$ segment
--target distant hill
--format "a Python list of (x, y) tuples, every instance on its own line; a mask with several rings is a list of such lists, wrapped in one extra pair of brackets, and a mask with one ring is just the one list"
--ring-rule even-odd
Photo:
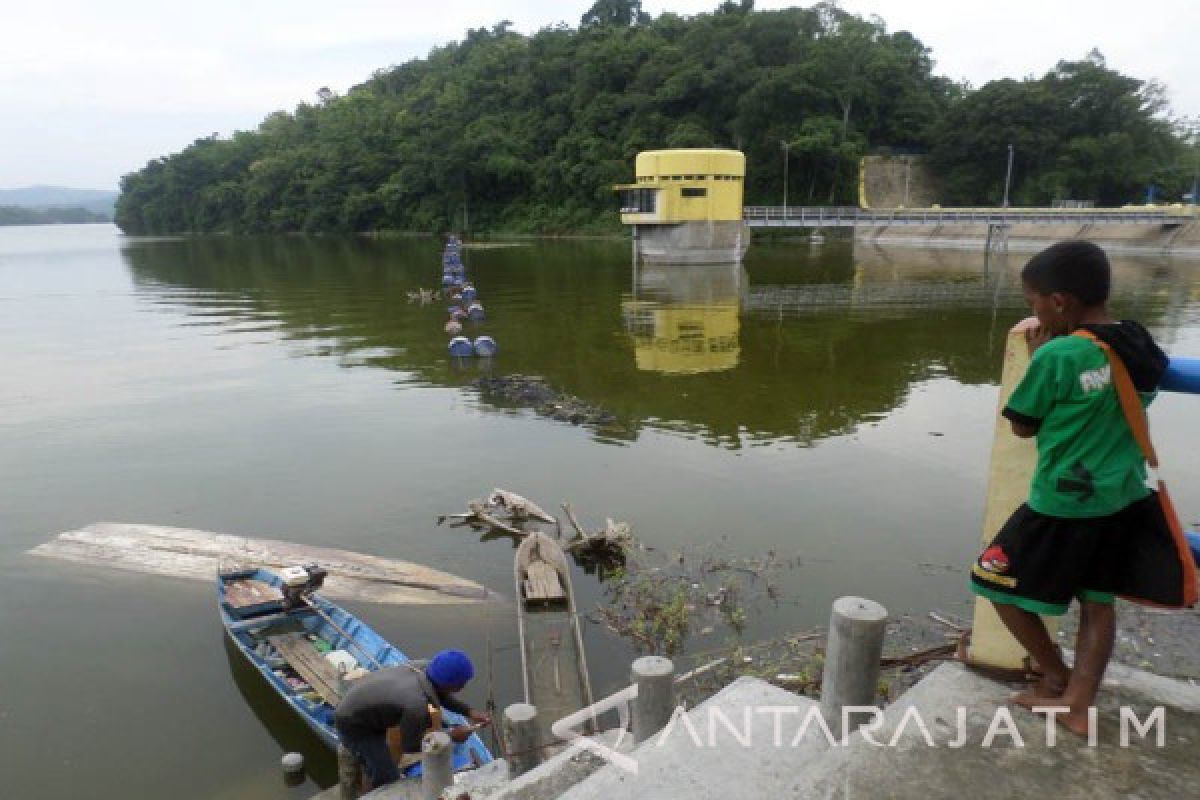
[(38, 209), (0, 205), (0, 226), (63, 224), (86, 224), (111, 222), (111, 215), (76, 207), (54, 207), (46, 209)]
[(82, 189), (52, 186), (32, 186), (22, 188), (0, 189), (0, 206), (15, 207), (39, 210), (72, 208), (85, 210), (97, 214), (102, 214), (108, 219), (112, 218), (118, 193), (110, 190)]

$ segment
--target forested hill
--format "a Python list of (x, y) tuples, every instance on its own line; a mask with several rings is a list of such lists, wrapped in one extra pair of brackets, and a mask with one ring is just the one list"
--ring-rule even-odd
[(1008, 142), (1019, 149), (1013, 197), (1029, 204), (1068, 196), (1111, 204), (1138, 198), (1151, 179), (1182, 192), (1182, 138), (1161, 115), (1160, 90), (1107, 69), (1098, 55), (1060, 67), (1040, 80), (1000, 81), (973, 91), (934, 74), (931, 53), (909, 32), (888, 32), (882, 20), (860, 18), (829, 5), (757, 12), (749, 0), (723, 3), (716, 11), (687, 18), (667, 13), (652, 19), (632, 0), (599, 0), (576, 27), (555, 26), (526, 37), (502, 22), (398, 67), (383, 69), (342, 97), (322, 89), (315, 103), (267, 116), (257, 130), (198, 140), (181, 153), (156, 160), (123, 179), (115, 220), (127, 233), (417, 230), (473, 229), (547, 232), (617, 227), (612, 184), (631, 180), (635, 153), (660, 147), (725, 146), (747, 152), (747, 202), (777, 202), (782, 193), (783, 141), (791, 154), (789, 196), (797, 203), (855, 203), (859, 156), (880, 147), (930, 152), (952, 203), (998, 202)]

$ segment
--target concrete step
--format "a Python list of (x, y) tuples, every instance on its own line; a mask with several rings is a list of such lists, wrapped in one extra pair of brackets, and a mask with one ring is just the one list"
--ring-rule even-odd
[[(793, 796), (826, 800), (958, 798), (1008, 800), (1021, 797), (1164, 800), (1200, 796), (1200, 761), (1195, 755), (1200, 739), (1200, 687), (1114, 665), (1100, 698), (1100, 725), (1095, 747), (1054, 725), (1055, 745), (1048, 745), (1046, 717), (1007, 704), (1014, 690), (1010, 686), (981, 677), (958, 664), (947, 663), (939, 667), (885, 710), (881, 727), (870, 737), (889, 746), (876, 746), (858, 733), (808, 767)], [(1165, 735), (1160, 748), (1153, 735), (1145, 741), (1129, 728), (1129, 747), (1121, 745), (1120, 706), (1128, 706), (1144, 722), (1157, 706), (1163, 709)], [(1006, 714), (1021, 742), (1004, 733), (1008, 729)], [(928, 729), (928, 740), (915, 721), (918, 715)], [(990, 743), (985, 743), (989, 727), (996, 731)], [(953, 747), (961, 737), (960, 728), (965, 732), (965, 744)]]
[(644, 800), (685, 798), (778, 798), (795, 796), (795, 787), (806, 764), (818, 758), (828, 747), (826, 740), (814, 730), (794, 742), (800, 719), (817, 708), (815, 702), (754, 678), (741, 678), (693, 709), (679, 716), (663, 732), (643, 743), (629, 754), (636, 765), (636, 773), (618, 764), (609, 764), (561, 795), (564, 800), (609, 800), (616, 797), (634, 797)]
[[(455, 787), (447, 792), (447, 796), (460, 797), (465, 790), (472, 800), (548, 800), (559, 797), (592, 774), (607, 766), (607, 761), (593, 751), (572, 747), (555, 754), (539, 766), (512, 780), (507, 780), (507, 765), (504, 780), (494, 781), (486, 776), (480, 781), (463, 772)], [(630, 736), (611, 730), (591, 738), (611, 751), (627, 754), (632, 750)]]

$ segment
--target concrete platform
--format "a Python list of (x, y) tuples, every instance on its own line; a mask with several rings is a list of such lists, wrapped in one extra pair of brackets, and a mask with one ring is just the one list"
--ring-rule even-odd
[[(662, 736), (652, 737), (631, 753), (638, 766), (636, 775), (610, 764), (560, 796), (565, 800), (597, 800), (631, 796), (642, 800), (688, 798), (793, 798), (804, 771), (829, 748), (824, 737), (812, 730), (798, 742), (793, 742), (802, 718), (818, 706), (813, 700), (793, 694), (758, 679), (741, 678), (687, 713), (692, 731), (680, 720)], [(780, 720), (779, 747), (774, 747), (776, 719)]]
[[(1013, 689), (982, 677), (957, 664), (943, 664), (886, 710), (883, 726), (871, 737), (896, 746), (878, 747), (856, 734), (846, 747), (836, 747), (807, 771), (794, 796), (838, 800), (861, 798), (907, 800), (968, 797), (972, 800), (1007, 800), (1024, 797), (1166, 800), (1200, 796), (1200, 761), (1195, 754), (1200, 741), (1200, 688), (1127, 668), (1113, 667), (1100, 699), (1100, 723), (1096, 746), (1057, 728), (1055, 746), (1048, 746), (1046, 717), (1006, 705)], [(1129, 706), (1144, 722), (1155, 707), (1163, 707), (1165, 734), (1160, 748), (1152, 734), (1147, 742), (1129, 728), (1129, 747), (1121, 747), (1119, 706)], [(930, 746), (912, 718), (902, 726), (904, 718), (916, 712), (926, 724), (934, 746)], [(1000, 716), (1008, 713), (1021, 742), (1017, 744)], [(965, 745), (952, 748), (960, 737), (959, 713), (964, 717)], [(985, 747), (989, 726), (998, 731)]]

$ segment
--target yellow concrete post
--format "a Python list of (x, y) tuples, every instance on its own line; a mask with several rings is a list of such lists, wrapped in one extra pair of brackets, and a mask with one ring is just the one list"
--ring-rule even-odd
[[(1006, 342), (1001, 380), (1001, 388), (990, 464), (988, 490), (982, 540), (982, 546), (988, 544), (1013, 511), (1028, 498), (1029, 487), (1036, 464), (1036, 447), (1033, 439), (1021, 439), (1012, 434), (1009, 422), (999, 414), (1028, 368), (1030, 357), (1024, 331), (1038, 323), (1034, 317), (1019, 323), (1010, 330)], [(991, 667), (1017, 669), (1023, 666), (1026, 653), (1002, 624), (990, 601), (976, 597), (971, 639), (968, 655), (969, 662)], [(1052, 635), (1057, 627), (1055, 618), (1044, 618)]]

